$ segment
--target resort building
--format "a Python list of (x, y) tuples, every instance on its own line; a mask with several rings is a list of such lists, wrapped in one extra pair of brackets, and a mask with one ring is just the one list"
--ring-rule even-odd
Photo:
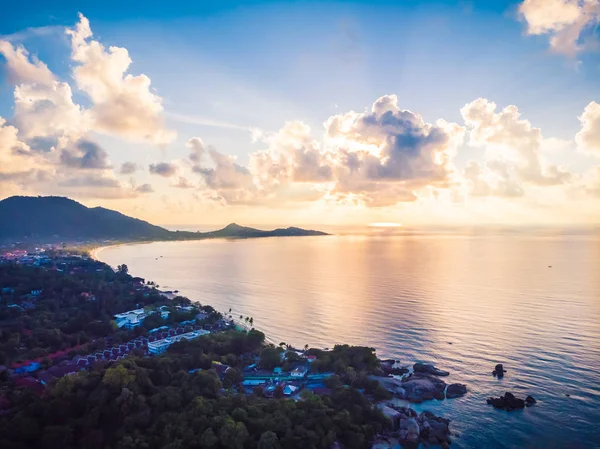
[(143, 321), (147, 315), (144, 309), (137, 309), (114, 315), (116, 323), (119, 328), (124, 327), (130, 329), (141, 325)]
[(291, 371), (290, 376), (297, 379), (304, 378), (309, 370), (304, 366), (300, 366), (298, 367), (297, 367)]
[(194, 331), (169, 337), (159, 340), (148, 343), (148, 353), (153, 355), (160, 354), (165, 352), (169, 346), (184, 339), (191, 340), (210, 333), (209, 331), (203, 330), (196, 330)]

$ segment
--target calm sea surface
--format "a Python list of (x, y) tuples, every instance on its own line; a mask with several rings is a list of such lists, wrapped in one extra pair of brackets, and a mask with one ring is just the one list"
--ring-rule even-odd
[[(231, 308), (236, 315), (253, 316), (255, 325), (277, 343), (283, 340), (296, 346), (332, 347), (336, 342), (374, 346), (380, 356), (396, 358), (407, 365), (426, 360), (452, 373), (446, 381), (466, 383), (470, 392), (463, 398), (430, 402), (414, 407), (418, 410), (430, 410), (452, 420), (452, 429), (459, 433), (452, 446), (462, 448), (600, 448), (600, 233), (578, 231), (424, 233), (404, 231), (398, 235), (374, 234), (245, 240), (156, 243), (106, 248), (97, 257), (113, 266), (126, 262), (132, 274), (156, 281), (164, 289), (178, 289), (183, 295), (224, 312)], [(517, 396), (533, 395), (539, 402), (535, 407), (509, 413), (491, 408), (485, 399), (512, 390)], [(508, 372), (501, 381), (490, 375), (496, 363), (503, 363)]]

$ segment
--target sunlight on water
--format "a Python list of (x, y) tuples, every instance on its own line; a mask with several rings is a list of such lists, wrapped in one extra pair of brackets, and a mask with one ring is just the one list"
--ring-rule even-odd
[[(192, 299), (224, 311), (231, 308), (237, 313), (254, 317), (254, 324), (274, 340), (301, 346), (331, 347), (338, 342), (374, 346), (380, 355), (397, 358), (405, 365), (427, 360), (452, 373), (448, 382), (466, 382), (470, 393), (461, 399), (428, 402), (415, 407), (419, 410), (430, 409), (453, 420), (453, 429), (459, 433), (452, 447), (600, 447), (600, 407), (600, 235), (582, 231), (537, 230), (528, 232), (496, 229), (487, 231), (414, 230), (397, 227), (377, 227), (330, 237), (278, 238), (252, 240), (155, 243), (104, 249), (98, 257), (113, 266), (125, 262), (133, 274), (157, 281), (162, 288), (176, 289)], [(506, 392), (537, 397), (539, 405), (522, 411), (509, 413), (492, 409), (484, 399)], [(490, 376), (495, 363), (503, 363), (508, 372), (502, 381)]]

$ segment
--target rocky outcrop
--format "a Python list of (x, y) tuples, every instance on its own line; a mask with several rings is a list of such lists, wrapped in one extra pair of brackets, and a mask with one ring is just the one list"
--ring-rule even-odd
[(525, 400), (517, 398), (510, 392), (506, 392), (505, 395), (497, 398), (490, 397), (487, 401), (487, 403), (494, 406), (496, 408), (503, 409), (509, 411), (519, 409), (523, 409), (526, 403)]
[(495, 367), (494, 371), (491, 373), (495, 376), (499, 377), (499, 378), (503, 377), (504, 373), (506, 373), (506, 369), (505, 371), (502, 364), (497, 364)]
[(384, 435), (380, 435), (373, 444), (372, 449), (381, 449), (396, 448), (398, 444), (405, 448), (417, 448), (421, 444), (426, 446), (433, 445), (438, 445), (444, 448), (448, 448), (450, 443), (450, 437), (449, 420), (436, 416), (430, 412), (424, 412), (419, 415), (413, 410), (407, 407), (397, 407), (390, 405), (400, 414), (400, 420), (399, 425), (395, 427), (393, 431)]
[(534, 398), (530, 395), (528, 395), (525, 400), (525, 405), (529, 407), (537, 403), (536, 399)]
[(424, 373), (431, 374), (437, 376), (448, 376), (450, 373), (446, 371), (440, 370), (430, 364), (418, 363), (413, 364), (413, 369), (415, 373)]
[(448, 386), (446, 390), (446, 398), (450, 399), (452, 398), (456, 398), (462, 396), (467, 393), (467, 389), (466, 385), (458, 383), (456, 383)]
[(396, 366), (396, 361), (391, 359), (389, 360), (380, 360), (380, 368), (384, 375), (403, 375), (409, 372), (409, 369), (404, 367)]
[(438, 377), (427, 373), (415, 372), (402, 381), (401, 387), (396, 393), (400, 398), (408, 400), (411, 402), (419, 403), (425, 400), (437, 399), (441, 400), (445, 398), (444, 392), (446, 388), (446, 383)]

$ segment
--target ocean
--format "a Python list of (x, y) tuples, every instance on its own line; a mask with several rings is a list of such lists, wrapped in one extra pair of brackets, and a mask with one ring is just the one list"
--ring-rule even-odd
[[(417, 411), (428, 410), (452, 420), (453, 448), (600, 448), (600, 232), (582, 230), (512, 229), (412, 230), (371, 229), (322, 237), (302, 237), (137, 244), (101, 249), (96, 257), (113, 266), (125, 263), (133, 275), (156, 281), (162, 290), (178, 290), (183, 295), (224, 312), (253, 317), (255, 327), (265, 332), (272, 341), (323, 348), (345, 343), (375, 347), (379, 356), (395, 358), (407, 367), (418, 361), (429, 362), (452, 373), (445, 381), (465, 383), (470, 391), (462, 398), (412, 405)], [(507, 390), (519, 397), (534, 396), (539, 403), (522, 411), (505, 412), (486, 404), (486, 397), (503, 395)], [(491, 375), (495, 365), (502, 362), (507, 372), (501, 380)]]

